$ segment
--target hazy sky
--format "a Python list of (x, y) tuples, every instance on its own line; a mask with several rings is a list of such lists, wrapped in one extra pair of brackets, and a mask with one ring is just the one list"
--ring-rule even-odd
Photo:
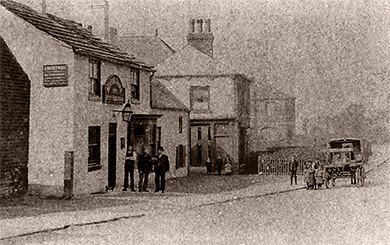
[[(177, 50), (185, 45), (189, 19), (199, 17), (212, 19), (212, 31), (215, 37), (215, 58), (228, 64), (235, 70), (255, 77), (259, 81), (267, 82), (279, 89), (297, 97), (298, 123), (301, 117), (312, 117), (323, 114), (333, 114), (341, 110), (350, 103), (363, 103), (370, 109), (386, 109), (389, 90), (390, 5), (389, 1), (365, 0), (234, 0), (227, 1), (197, 0), (182, 1), (175, 0), (110, 0), (110, 25), (117, 28), (120, 35), (155, 35), (155, 29), (159, 30), (160, 36)], [(47, 0), (48, 12), (79, 21), (85, 24), (93, 24), (96, 32), (102, 31), (103, 9), (92, 8), (92, 4), (103, 4), (104, 0)], [(25, 2), (38, 8), (41, 0), (26, 0)]]

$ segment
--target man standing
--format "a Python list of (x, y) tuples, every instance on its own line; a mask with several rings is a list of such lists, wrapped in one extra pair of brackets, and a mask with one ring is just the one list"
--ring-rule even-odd
[(139, 157), (138, 162), (139, 182), (139, 192), (146, 191), (144, 192), (149, 192), (147, 189), (148, 181), (148, 177), (149, 173), (151, 170), (151, 157), (148, 153), (148, 151), (146, 148), (143, 153)]
[(165, 190), (165, 175), (169, 170), (169, 161), (168, 157), (164, 154), (163, 155), (164, 150), (162, 146), (158, 147), (158, 155), (156, 164), (155, 169), (155, 183), (156, 187), (155, 192), (159, 192), (161, 190), (163, 194)]
[(222, 156), (218, 156), (217, 161), (216, 159), (216, 163), (218, 174), (219, 175), (221, 175), (222, 165), (223, 165), (223, 161), (221, 157)]
[(137, 159), (137, 154), (131, 145), (129, 145), (126, 153), (125, 166), (125, 170), (124, 187), (122, 191), (127, 191), (127, 189), (129, 185), (128, 175), (130, 171), (130, 177), (131, 181), (130, 185), (131, 191), (135, 191), (134, 184), (134, 174), (135, 162)]
[(291, 186), (293, 183), (293, 177), (295, 180), (295, 184), (297, 184), (297, 177), (298, 161), (296, 159), (295, 155), (292, 155), (291, 161), (289, 163), (289, 167), (291, 182)]

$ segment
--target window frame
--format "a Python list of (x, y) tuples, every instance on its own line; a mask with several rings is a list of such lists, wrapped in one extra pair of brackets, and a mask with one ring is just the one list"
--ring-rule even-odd
[[(198, 113), (209, 113), (211, 112), (210, 105), (211, 104), (210, 101), (211, 100), (210, 93), (210, 86), (208, 85), (206, 86), (191, 86), (190, 89), (190, 104), (191, 112)], [(205, 90), (207, 93), (207, 105), (207, 109), (194, 109), (194, 103), (196, 90)], [(202, 103), (206, 103), (206, 102), (202, 102)]]
[[(102, 92), (101, 73), (101, 62), (98, 60), (93, 59), (89, 59), (89, 93), (89, 100), (95, 100), (93, 101), (99, 100), (102, 96)], [(94, 73), (95, 73), (92, 68), (95, 63), (97, 66), (97, 76), (95, 77)], [(94, 85), (93, 80), (96, 84), (96, 92), (94, 91), (93, 90)]]
[[(131, 97), (133, 102), (139, 102), (140, 100), (140, 70), (138, 69), (132, 69), (130, 70), (131, 80), (131, 85), (132, 89), (130, 90), (131, 92)], [(133, 88), (135, 88), (135, 91), (133, 91)]]
[[(99, 126), (89, 126), (88, 129), (88, 172), (97, 170), (102, 169), (101, 162), (101, 127)], [(96, 155), (94, 160), (91, 160), (91, 148), (96, 150), (93, 151), (98, 155)], [(96, 132), (94, 133), (96, 137), (95, 142), (93, 142), (91, 130), (96, 130)]]

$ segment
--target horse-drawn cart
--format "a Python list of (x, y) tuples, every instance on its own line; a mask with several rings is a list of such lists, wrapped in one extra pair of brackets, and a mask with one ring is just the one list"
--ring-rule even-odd
[(362, 140), (358, 139), (349, 139), (339, 139), (331, 140), (328, 144), (328, 155), (327, 163), (324, 167), (325, 171), (325, 186), (328, 188), (330, 184), (335, 185), (335, 180), (338, 178), (351, 178), (351, 184), (357, 184), (364, 185), (365, 173), (364, 167), (366, 163), (367, 155), (364, 150)]

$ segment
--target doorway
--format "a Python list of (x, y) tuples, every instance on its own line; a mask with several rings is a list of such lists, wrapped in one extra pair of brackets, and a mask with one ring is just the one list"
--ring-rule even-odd
[(109, 127), (108, 148), (108, 187), (112, 189), (115, 188), (116, 184), (116, 127), (117, 127), (116, 123), (109, 123)]

